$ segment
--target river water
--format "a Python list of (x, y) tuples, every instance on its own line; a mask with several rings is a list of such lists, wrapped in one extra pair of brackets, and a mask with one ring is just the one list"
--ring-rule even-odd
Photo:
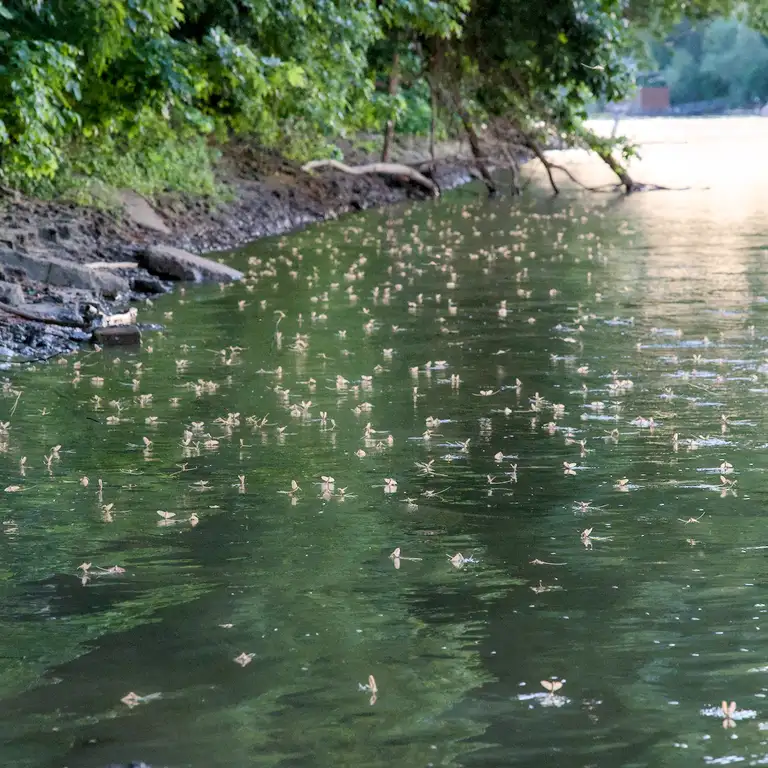
[[(637, 178), (692, 189), (623, 196), (566, 191), (554, 200), (534, 180), (525, 199), (487, 201), (472, 187), (438, 201), (361, 214), (256, 244), (225, 259), (251, 273), (244, 286), (189, 288), (141, 309), (141, 319), (165, 324), (136, 352), (84, 352), (34, 370), (10, 371), (0, 399), (0, 443), (4, 510), (0, 538), (0, 755), (4, 766), (90, 768), (133, 759), (176, 768), (263, 766), (685, 766), (768, 763), (768, 526), (766, 512), (768, 356), (767, 181), (755, 168), (766, 121), (685, 121), (628, 124), (646, 143)], [(601, 172), (578, 156), (564, 157), (590, 182)]]

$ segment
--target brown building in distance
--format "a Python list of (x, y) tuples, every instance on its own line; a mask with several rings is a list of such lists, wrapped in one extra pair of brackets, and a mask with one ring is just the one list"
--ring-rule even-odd
[(633, 112), (642, 114), (666, 111), (670, 108), (670, 97), (669, 88), (665, 86), (644, 86), (639, 88), (636, 96), (631, 105), (630, 110)]

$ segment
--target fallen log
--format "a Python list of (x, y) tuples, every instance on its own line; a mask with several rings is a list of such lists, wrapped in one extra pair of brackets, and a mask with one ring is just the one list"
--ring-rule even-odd
[(90, 269), (138, 269), (139, 265), (138, 262), (130, 261), (123, 261), (121, 262), (94, 262), (86, 263), (85, 266)]
[(358, 166), (349, 166), (337, 160), (329, 159), (311, 161), (302, 166), (302, 171), (309, 172), (327, 167), (352, 175), (376, 174), (400, 177), (404, 177), (428, 190), (435, 198), (440, 195), (439, 187), (432, 181), (415, 169), (409, 166), (397, 163), (383, 163), (379, 162)]

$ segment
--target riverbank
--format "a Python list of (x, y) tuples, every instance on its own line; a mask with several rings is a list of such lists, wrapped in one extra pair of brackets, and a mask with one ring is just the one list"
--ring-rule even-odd
[[(242, 142), (226, 146), (216, 168), (218, 180), (227, 191), (225, 200), (214, 201), (175, 194), (162, 195), (150, 202), (127, 190), (115, 191), (120, 206), (105, 208), (23, 198), (7, 190), (0, 194), (0, 359), (39, 359), (70, 351), (92, 339), (97, 327), (123, 322), (119, 317), (131, 304), (171, 290), (178, 278), (201, 277), (199, 270), (169, 268), (164, 258), (146, 258), (149, 251), (170, 246), (198, 254), (225, 251), (259, 238), (291, 231), (309, 224), (348, 213), (424, 197), (423, 190), (409, 182), (373, 174), (354, 176), (331, 170), (310, 174), (278, 155)], [(443, 191), (473, 180), (473, 169), (466, 148), (456, 143), (441, 145), (432, 177)], [(411, 163), (424, 155), (421, 145), (400, 144), (392, 160)], [(345, 147), (345, 162), (356, 164), (371, 161), (364, 150)], [(218, 255), (215, 260), (226, 262), (226, 256)]]

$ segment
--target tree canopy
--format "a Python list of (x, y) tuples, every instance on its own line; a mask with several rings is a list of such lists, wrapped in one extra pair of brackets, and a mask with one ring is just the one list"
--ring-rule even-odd
[[(580, 125), (589, 102), (624, 98), (633, 86), (630, 61), (637, 48), (640, 31), (668, 32), (684, 16), (695, 19), (737, 14), (758, 26), (766, 21), (762, 4), (715, 0), (552, 0), (542, 3), (515, 0), (145, 0), (0, 0), (0, 178), (12, 183), (53, 178), (74, 146), (110, 147), (114, 153), (121, 145), (243, 134), (297, 157), (327, 152), (327, 141), (362, 130), (381, 130), (386, 121), (424, 132), (434, 124), (434, 110), (472, 132), (475, 121), (501, 119), (531, 139), (547, 130), (573, 140), (585, 136)], [(707, 66), (718, 70), (740, 68), (742, 59), (714, 57)], [(715, 53), (725, 30), (712, 25), (705, 43)], [(742, 87), (754, 90), (759, 75), (754, 71)], [(691, 65), (683, 53), (676, 71)]]

